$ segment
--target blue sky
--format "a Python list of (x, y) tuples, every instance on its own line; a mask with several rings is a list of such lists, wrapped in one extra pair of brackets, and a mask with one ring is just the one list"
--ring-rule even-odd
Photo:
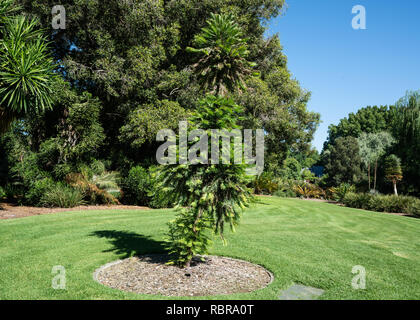
[[(302, 87), (313, 93), (308, 108), (321, 114), (322, 123), (316, 133), (313, 144), (320, 152), (330, 124), (336, 124), (350, 113), (369, 105), (389, 105), (394, 103), (409, 90), (420, 90), (420, 0), (286, 0), (288, 7), (284, 14), (268, 22), (267, 36), (278, 33), (285, 52), (288, 58), (288, 67), (292, 74), (300, 83)], [(351, 9), (356, 5), (363, 5), (366, 9), (366, 30), (354, 30), (351, 23), (354, 16)]]

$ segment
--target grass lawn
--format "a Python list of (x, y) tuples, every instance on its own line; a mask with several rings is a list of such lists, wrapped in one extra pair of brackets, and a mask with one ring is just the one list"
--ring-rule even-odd
[[(252, 293), (221, 296), (203, 297), (207, 299), (277, 299), (281, 291), (294, 283), (325, 289), (322, 299), (420, 299), (420, 219), (416, 219), (340, 207), (331, 204), (293, 199), (262, 198), (261, 203), (247, 210), (235, 234), (228, 234), (228, 246), (224, 247), (217, 238), (211, 253), (247, 260), (264, 266), (275, 274), (275, 281), (266, 288)], [(0, 220), (0, 299), (165, 299), (165, 297), (141, 295), (126, 293), (100, 285), (93, 280), (92, 275), (95, 269), (106, 263), (135, 254), (163, 252), (161, 241), (166, 230), (166, 223), (174, 217), (173, 210), (150, 210), (146, 211), (112, 210), (59, 213), (11, 220)], [(67, 290), (55, 290), (51, 288), (52, 268), (55, 264), (66, 267)], [(355, 265), (362, 265), (367, 270), (365, 290), (354, 290), (350, 284), (354, 275), (350, 272)]]

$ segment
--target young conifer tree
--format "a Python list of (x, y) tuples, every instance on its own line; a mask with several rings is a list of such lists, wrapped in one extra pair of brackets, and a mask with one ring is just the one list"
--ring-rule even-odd
[[(167, 239), (167, 248), (173, 258), (171, 262), (182, 267), (189, 267), (194, 256), (206, 254), (211, 241), (210, 231), (220, 236), (225, 243), (224, 228), (227, 223), (233, 231), (240, 218), (241, 212), (249, 203), (252, 198), (250, 189), (247, 188), (248, 178), (246, 174), (246, 167), (244, 163), (238, 164), (233, 161), (226, 163), (221, 158), (223, 153), (221, 151), (218, 165), (211, 162), (207, 164), (184, 164), (164, 166), (159, 176), (161, 189), (173, 202), (178, 204), (179, 210), (176, 219), (169, 224), (169, 231)], [(190, 120), (190, 130), (200, 129), (205, 131), (209, 142), (212, 136), (212, 130), (221, 129), (229, 131), (240, 128), (238, 124), (244, 109), (226, 96), (239, 88), (244, 89), (244, 78), (253, 74), (251, 70), (254, 64), (246, 60), (248, 53), (246, 42), (242, 37), (242, 31), (232, 15), (217, 15), (213, 14), (200, 34), (195, 37), (194, 44), (197, 48), (188, 48), (189, 51), (199, 55), (199, 59), (193, 67), (204, 91), (209, 93), (200, 101), (198, 109)], [(208, 154), (212, 154), (209, 147)], [(190, 144), (197, 142), (192, 140)], [(219, 142), (219, 148), (223, 145)], [(231, 147), (229, 153), (233, 153)]]

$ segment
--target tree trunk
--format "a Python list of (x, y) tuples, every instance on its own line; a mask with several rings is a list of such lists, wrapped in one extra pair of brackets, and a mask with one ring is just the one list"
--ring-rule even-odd
[(184, 267), (185, 268), (190, 268), (190, 266), (192, 259), (188, 260), (190, 261), (187, 261)]
[(220, 83), (218, 83), (216, 87), (216, 96), (219, 97), (220, 93)]
[(377, 175), (377, 166), (378, 162), (376, 159), (375, 164), (374, 179), (374, 190), (376, 193), (376, 189)]
[(369, 162), (368, 167), (368, 178), (369, 188), (369, 192), (371, 189), (371, 165)]
[(396, 181), (394, 179), (393, 181), (394, 193), (397, 197), (398, 196), (397, 185)]
[[(198, 230), (197, 232), (196, 227), (201, 217), (203, 212), (202, 209), (200, 209), (194, 222), (193, 227), (193, 231), (196, 235), (198, 232)], [(185, 263), (184, 268), (190, 268), (191, 262), (193, 258), (193, 256), (190, 260)], [(189, 255), (190, 253), (192, 256), (192, 251), (190, 247), (189, 251)]]

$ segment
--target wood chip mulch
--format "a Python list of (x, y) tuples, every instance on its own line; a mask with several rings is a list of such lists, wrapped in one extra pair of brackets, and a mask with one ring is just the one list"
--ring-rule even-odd
[(150, 209), (146, 207), (119, 205), (96, 205), (80, 206), (72, 208), (45, 208), (39, 207), (19, 206), (6, 203), (0, 203), (0, 219), (12, 219), (26, 217), (30, 216), (37, 215), (49, 214), (59, 212), (77, 211), (92, 210), (111, 210), (118, 209), (139, 210)]
[(108, 264), (98, 269), (94, 275), (94, 279), (102, 284), (116, 289), (142, 294), (148, 294), (170, 296), (192, 296), (225, 295), (229, 294), (251, 292), (265, 287), (273, 281), (273, 275), (263, 267), (244, 261), (224, 257), (210, 256), (205, 256), (205, 263), (198, 259), (194, 259), (189, 269), (165, 264), (168, 260), (168, 255), (143, 255), (145, 256), (133, 257)]

